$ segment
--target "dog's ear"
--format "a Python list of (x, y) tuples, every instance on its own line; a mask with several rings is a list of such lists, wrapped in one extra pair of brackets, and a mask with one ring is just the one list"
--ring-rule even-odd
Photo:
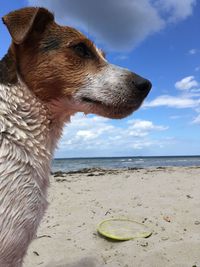
[(53, 14), (46, 9), (44, 8), (37, 8), (31, 7), (29, 8), (25, 8), (11, 12), (2, 18), (3, 22), (7, 27), (10, 34), (15, 44), (20, 44), (24, 42), (27, 38), (31, 32), (33, 30), (37, 30), (35, 31), (42, 32), (45, 28), (46, 26), (49, 22), (54, 20), (54, 18)]

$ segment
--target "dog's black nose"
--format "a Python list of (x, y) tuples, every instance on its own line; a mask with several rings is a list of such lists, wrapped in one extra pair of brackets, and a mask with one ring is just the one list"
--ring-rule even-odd
[(145, 98), (148, 94), (152, 86), (151, 82), (148, 80), (134, 73), (132, 73), (131, 77), (130, 75), (130, 80), (132, 84), (133, 88), (133, 89), (137, 89), (139, 94), (143, 97)]
[(143, 98), (145, 98), (148, 94), (152, 86), (151, 82), (148, 80), (140, 76), (135, 73), (130, 73), (130, 71), (128, 77), (127, 75), (127, 80), (128, 84), (134, 91), (136, 93)]
[(145, 91), (149, 92), (152, 86), (151, 82), (149, 80), (145, 79), (142, 78), (142, 79), (137, 80), (134, 82), (137, 89), (141, 91)]

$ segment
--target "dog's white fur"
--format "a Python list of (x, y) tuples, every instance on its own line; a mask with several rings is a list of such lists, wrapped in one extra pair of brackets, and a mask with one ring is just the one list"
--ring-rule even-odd
[[(53, 151), (61, 132), (64, 121), (51, 120), (51, 125), (48, 110), (24, 85), (8, 87), (10, 86), (0, 85), (0, 142), (1, 146), (0, 153), (0, 193), (1, 191), (0, 202), (1, 210), (0, 217), (0, 256), (0, 267), (20, 267), (22, 264), (22, 260), (30, 242), (33, 238), (39, 223), (47, 206), (46, 194), (49, 183), (48, 175), (50, 171), (50, 163)], [(52, 122), (56, 124), (52, 126)]]

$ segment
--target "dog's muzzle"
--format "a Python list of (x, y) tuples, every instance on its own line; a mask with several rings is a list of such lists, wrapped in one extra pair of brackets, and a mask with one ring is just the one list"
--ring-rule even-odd
[(92, 113), (111, 118), (123, 118), (129, 115), (140, 107), (142, 103), (148, 94), (152, 86), (150, 81), (126, 69), (113, 65), (107, 64), (105, 68), (100, 71), (100, 72), (89, 78), (87, 76), (87, 81), (86, 85), (76, 92), (75, 99), (79, 102), (82, 109), (80, 111), (87, 113)]

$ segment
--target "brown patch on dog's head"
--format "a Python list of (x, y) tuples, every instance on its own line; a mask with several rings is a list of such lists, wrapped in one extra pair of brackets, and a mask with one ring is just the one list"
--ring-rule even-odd
[(2, 19), (8, 28), (12, 38), (12, 43), (11, 50), (13, 51), (19, 75), (28, 87), (30, 89), (43, 101), (47, 101), (67, 95), (71, 95), (74, 91), (78, 90), (85, 81), (87, 77), (87, 73), (96, 73), (105, 63), (103, 59), (99, 57), (98, 52), (92, 42), (85, 37), (82, 33), (70, 27), (61, 26), (55, 23), (53, 14), (43, 8), (24, 8), (10, 13)]

